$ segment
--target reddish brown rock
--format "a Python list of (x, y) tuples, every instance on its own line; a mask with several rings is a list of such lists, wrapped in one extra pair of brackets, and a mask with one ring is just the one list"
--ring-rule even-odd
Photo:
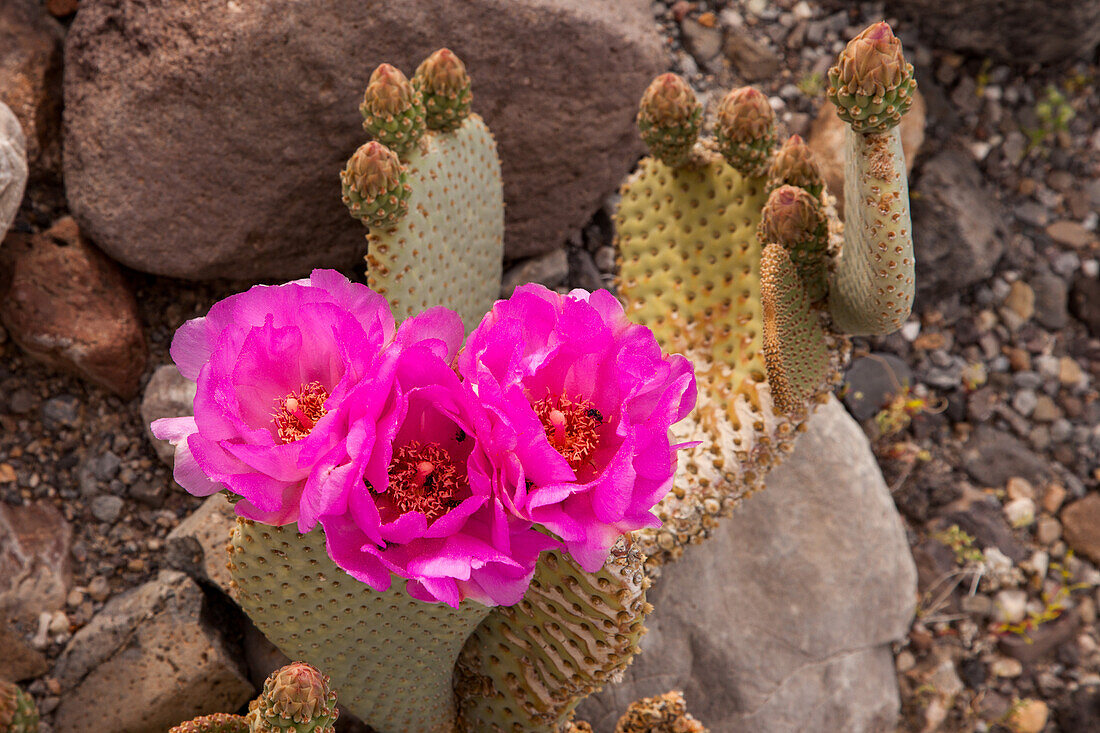
[(19, 119), (27, 139), (27, 156), (33, 174), (45, 171), (58, 171), (60, 167), (60, 146), (62, 54), (62, 27), (46, 13), (38, 0), (3, 0), (0, 4), (0, 101), (8, 105)]
[(23, 637), (8, 627), (4, 621), (0, 618), (0, 649), (3, 655), (3, 662), (0, 666), (0, 680), (6, 680), (10, 682), (16, 682), (37, 677), (45, 673), (48, 669), (48, 664), (44, 655), (27, 644)]
[(559, 248), (568, 233), (582, 226), (633, 165), (642, 146), (633, 121), (641, 93), (666, 62), (646, 0), (469, 0), (451, 3), (411, 0), (379, 6), (359, 0), (259, 0), (226, 4), (224, 0), (149, 3), (137, 0), (102, 0), (82, 7), (67, 37), (65, 92), (65, 176), (71, 210), (94, 241), (116, 260), (139, 270), (189, 278), (298, 276), (316, 266), (352, 264), (364, 248), (364, 230), (341, 203), (338, 171), (366, 138), (357, 109), (372, 67), (387, 61), (411, 75), (420, 60), (443, 45), (463, 58), (473, 82), (473, 110), (485, 118), (499, 142), (505, 188), (507, 257), (527, 257)]
[(79, 0), (46, 0), (46, 8), (51, 14), (57, 17), (65, 17), (71, 15), (77, 11), (79, 6)]
[(1064, 538), (1073, 549), (1086, 556), (1094, 562), (1100, 563), (1100, 494), (1094, 492), (1066, 507), (1062, 512), (1063, 534)]
[(127, 399), (136, 394), (147, 357), (147, 350), (135, 299), (127, 281), (118, 267), (82, 237), (74, 221), (66, 216), (46, 232), (32, 236), (14, 234), (8, 237), (0, 254), (10, 270), (10, 285), (0, 299), (0, 318), (15, 342), (29, 355), (53, 367), (69, 371)]
[(71, 585), (71, 528), (62, 515), (51, 504), (39, 503), (16, 507), (0, 503), (0, 620), (12, 619), (24, 622), (35, 622), (40, 613), (54, 611), (62, 608)]
[[(820, 168), (828, 189), (837, 199), (838, 210), (843, 214), (844, 190), (844, 144), (846, 124), (839, 118), (835, 105), (825, 102), (820, 107), (811, 129), (807, 142)], [(926, 107), (922, 94), (917, 90), (912, 106), (899, 124), (907, 172), (911, 172), (914, 162), (925, 139)]]

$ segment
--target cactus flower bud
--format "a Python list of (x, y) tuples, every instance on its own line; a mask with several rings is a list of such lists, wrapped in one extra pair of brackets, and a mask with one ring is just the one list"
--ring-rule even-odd
[(425, 132), (425, 109), (421, 94), (400, 70), (388, 64), (382, 64), (372, 74), (359, 109), (364, 119), (363, 127), (373, 138), (405, 159)]
[(33, 698), (14, 684), (0, 678), (0, 733), (37, 733), (38, 729), (39, 716)]
[(816, 302), (825, 296), (827, 291), (826, 258), (828, 243), (828, 227), (823, 205), (820, 200), (801, 188), (785, 184), (772, 192), (762, 212), (762, 216), (758, 229), (758, 238), (762, 244), (779, 243), (786, 249), (796, 269), (811, 302)]
[(303, 662), (295, 662), (278, 670), (268, 677), (260, 695), (249, 707), (253, 733), (334, 733), (333, 724), (338, 717), (336, 693), (329, 688), (329, 678), (323, 675), (314, 667)]
[(369, 227), (392, 228), (408, 213), (408, 199), (412, 189), (407, 182), (405, 168), (395, 153), (380, 143), (373, 141), (360, 147), (349, 160), (346, 167), (341, 173), (343, 201), (353, 215)]
[(248, 719), (242, 716), (222, 713), (209, 714), (180, 724), (170, 729), (168, 733), (251, 733)]
[(657, 77), (648, 87), (641, 100), (637, 121), (641, 134), (652, 155), (671, 167), (677, 167), (686, 163), (699, 132), (701, 123), (702, 108), (688, 84), (680, 77), (670, 72)]
[(766, 190), (769, 194), (776, 189), (787, 184), (803, 188), (815, 197), (820, 197), (825, 183), (811, 151), (799, 135), (792, 135), (782, 146), (775, 156), (769, 169)]
[(913, 68), (903, 57), (901, 44), (887, 23), (881, 22), (867, 28), (849, 43), (839, 56), (838, 61), (828, 72), (829, 82), (828, 97), (837, 106), (839, 116), (858, 133), (882, 133), (898, 124), (911, 105), (916, 82), (913, 76)]
[(752, 87), (743, 87), (731, 91), (724, 97), (718, 109), (716, 139), (722, 154), (730, 164), (743, 175), (749, 177), (761, 177), (767, 172), (770, 157), (778, 143), (775, 115), (765, 95)]
[(450, 132), (458, 128), (469, 114), (472, 99), (471, 82), (464, 64), (453, 52), (443, 47), (432, 54), (419, 65), (414, 77), (414, 82), (423, 95), (428, 129)]

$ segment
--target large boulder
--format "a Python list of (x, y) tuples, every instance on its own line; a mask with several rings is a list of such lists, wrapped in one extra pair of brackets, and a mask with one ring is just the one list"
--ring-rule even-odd
[(640, 653), (618, 684), (611, 685), (582, 704), (577, 717), (592, 722), (597, 732), (609, 732), (630, 701), (672, 689), (683, 689), (689, 709), (712, 733), (756, 733), (800, 730), (861, 732), (894, 730), (899, 704), (890, 643), (906, 635), (916, 603), (916, 572), (902, 525), (863, 432), (834, 399), (813, 417), (790, 458), (769, 475), (766, 490), (750, 498), (706, 543), (688, 548), (682, 559), (664, 568), (648, 597), (655, 606)]
[(0, 240), (2, 240), (20, 208), (28, 175), (28, 166), (26, 156), (26, 139), (18, 119), (4, 103), (0, 101)]
[(220, 0), (102, 0), (81, 8), (67, 38), (65, 77), (65, 175), (71, 209), (93, 239), (112, 257), (138, 270), (190, 278), (299, 276), (315, 266), (350, 265), (364, 247), (364, 229), (341, 204), (338, 171), (365, 138), (357, 108), (372, 68), (386, 60), (411, 75), (420, 59), (444, 45), (464, 59), (473, 80), (474, 110), (484, 116), (500, 143), (507, 207), (507, 257), (535, 255), (561, 245), (569, 231), (579, 228), (629, 169), (641, 147), (633, 123), (638, 97), (666, 61), (645, 0), (469, 0), (451, 3), (416, 0), (381, 5), (360, 0), (259, 0), (239, 3)]
[[(35, 174), (58, 171), (61, 159), (60, 142), (62, 58), (63, 27), (45, 11), (40, 0), (3, 0), (0, 4), (0, 106), (6, 104), (14, 113), (26, 136), (26, 156)], [(3, 122), (0, 122), (0, 140), (4, 138)], [(0, 192), (0, 213), (4, 209)], [(0, 190), (3, 185), (0, 171)]]

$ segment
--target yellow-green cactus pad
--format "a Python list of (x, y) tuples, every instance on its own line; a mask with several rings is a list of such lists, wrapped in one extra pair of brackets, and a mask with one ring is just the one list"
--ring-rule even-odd
[(915, 291), (915, 266), (906, 171), (899, 128), (895, 127), (886, 132), (861, 134), (846, 129), (846, 150), (844, 243), (830, 284), (829, 307), (836, 328), (852, 335), (881, 335), (896, 331), (910, 315)]
[(453, 52), (445, 47), (435, 52), (421, 63), (414, 77), (414, 83), (423, 95), (428, 129), (450, 132), (457, 129), (469, 114), (472, 100), (471, 83), (464, 64)]
[(782, 412), (793, 412), (803, 407), (818, 391), (829, 375), (830, 365), (825, 335), (816, 313), (811, 306), (798, 271), (783, 245), (771, 243), (764, 248), (761, 264), (761, 297), (764, 319), (764, 349), (768, 378), (775, 407)]
[(421, 147), (410, 154), (407, 164), (407, 179), (411, 188), (407, 215), (393, 227), (372, 229), (368, 236), (368, 285), (387, 298), (397, 319), (403, 320), (433, 306), (442, 305), (459, 312), (468, 331), (475, 326), (498, 298), (502, 268), (504, 219), (501, 169), (494, 138), (478, 114), (470, 114), (456, 131), (446, 133), (430, 132), (423, 138)]
[(39, 715), (33, 698), (13, 683), (0, 679), (0, 733), (36, 733), (39, 729)]
[(251, 733), (251, 727), (247, 718), (243, 716), (222, 713), (210, 714), (180, 724), (170, 729), (169, 733)]
[(644, 596), (649, 583), (643, 571), (644, 557), (631, 545), (620, 539), (603, 570), (589, 574), (557, 552), (542, 554), (531, 586), (518, 605), (494, 609), (465, 644), (456, 669), (455, 687), (460, 713), (461, 733), (556, 733), (564, 727), (577, 703), (620, 673), (631, 662), (644, 629), (643, 618), (651, 609)]
[(374, 139), (395, 152), (402, 160), (406, 160), (426, 131), (425, 110), (421, 94), (400, 70), (388, 64), (382, 64), (372, 73), (360, 107), (364, 128)]
[(451, 677), (455, 662), (465, 640), (491, 610), (467, 599), (457, 608), (422, 602), (408, 596), (399, 578), (387, 592), (377, 592), (349, 576), (329, 559), (320, 527), (304, 537), (288, 527), (274, 527), (239, 519), (231, 539), (229, 571), (238, 587), (241, 606), (268, 639), (291, 658), (305, 660), (328, 674), (343, 706), (380, 733), (453, 733), (456, 720)]
[(787, 251), (796, 268), (807, 294), (813, 303), (823, 298), (827, 291), (829, 232), (825, 210), (820, 200), (803, 189), (794, 186), (784, 185), (772, 191), (763, 210), (758, 235), (761, 242), (781, 244)]
[(682, 691), (672, 691), (663, 695), (638, 700), (631, 704), (616, 726), (615, 733), (707, 733), (707, 729), (687, 711)]

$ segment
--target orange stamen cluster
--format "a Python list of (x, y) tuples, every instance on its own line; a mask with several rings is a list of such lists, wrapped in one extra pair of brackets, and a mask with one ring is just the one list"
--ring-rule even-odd
[(465, 471), (457, 465), (449, 453), (437, 444), (411, 441), (396, 449), (388, 470), (389, 486), (386, 494), (401, 514), (413, 511), (422, 512), (430, 523), (457, 506), (468, 492), (468, 482)]
[(303, 386), (296, 392), (292, 392), (280, 400), (276, 400), (276, 408), (273, 419), (278, 436), (283, 443), (290, 443), (308, 436), (316, 423), (328, 412), (323, 405), (330, 393), (318, 382), (312, 382)]
[(547, 396), (537, 401), (532, 405), (545, 430), (549, 442), (567, 461), (573, 470), (577, 471), (588, 462), (599, 443), (599, 434), (597, 429), (603, 422), (603, 417), (590, 400), (582, 399), (572, 400), (563, 394), (559, 397)]

